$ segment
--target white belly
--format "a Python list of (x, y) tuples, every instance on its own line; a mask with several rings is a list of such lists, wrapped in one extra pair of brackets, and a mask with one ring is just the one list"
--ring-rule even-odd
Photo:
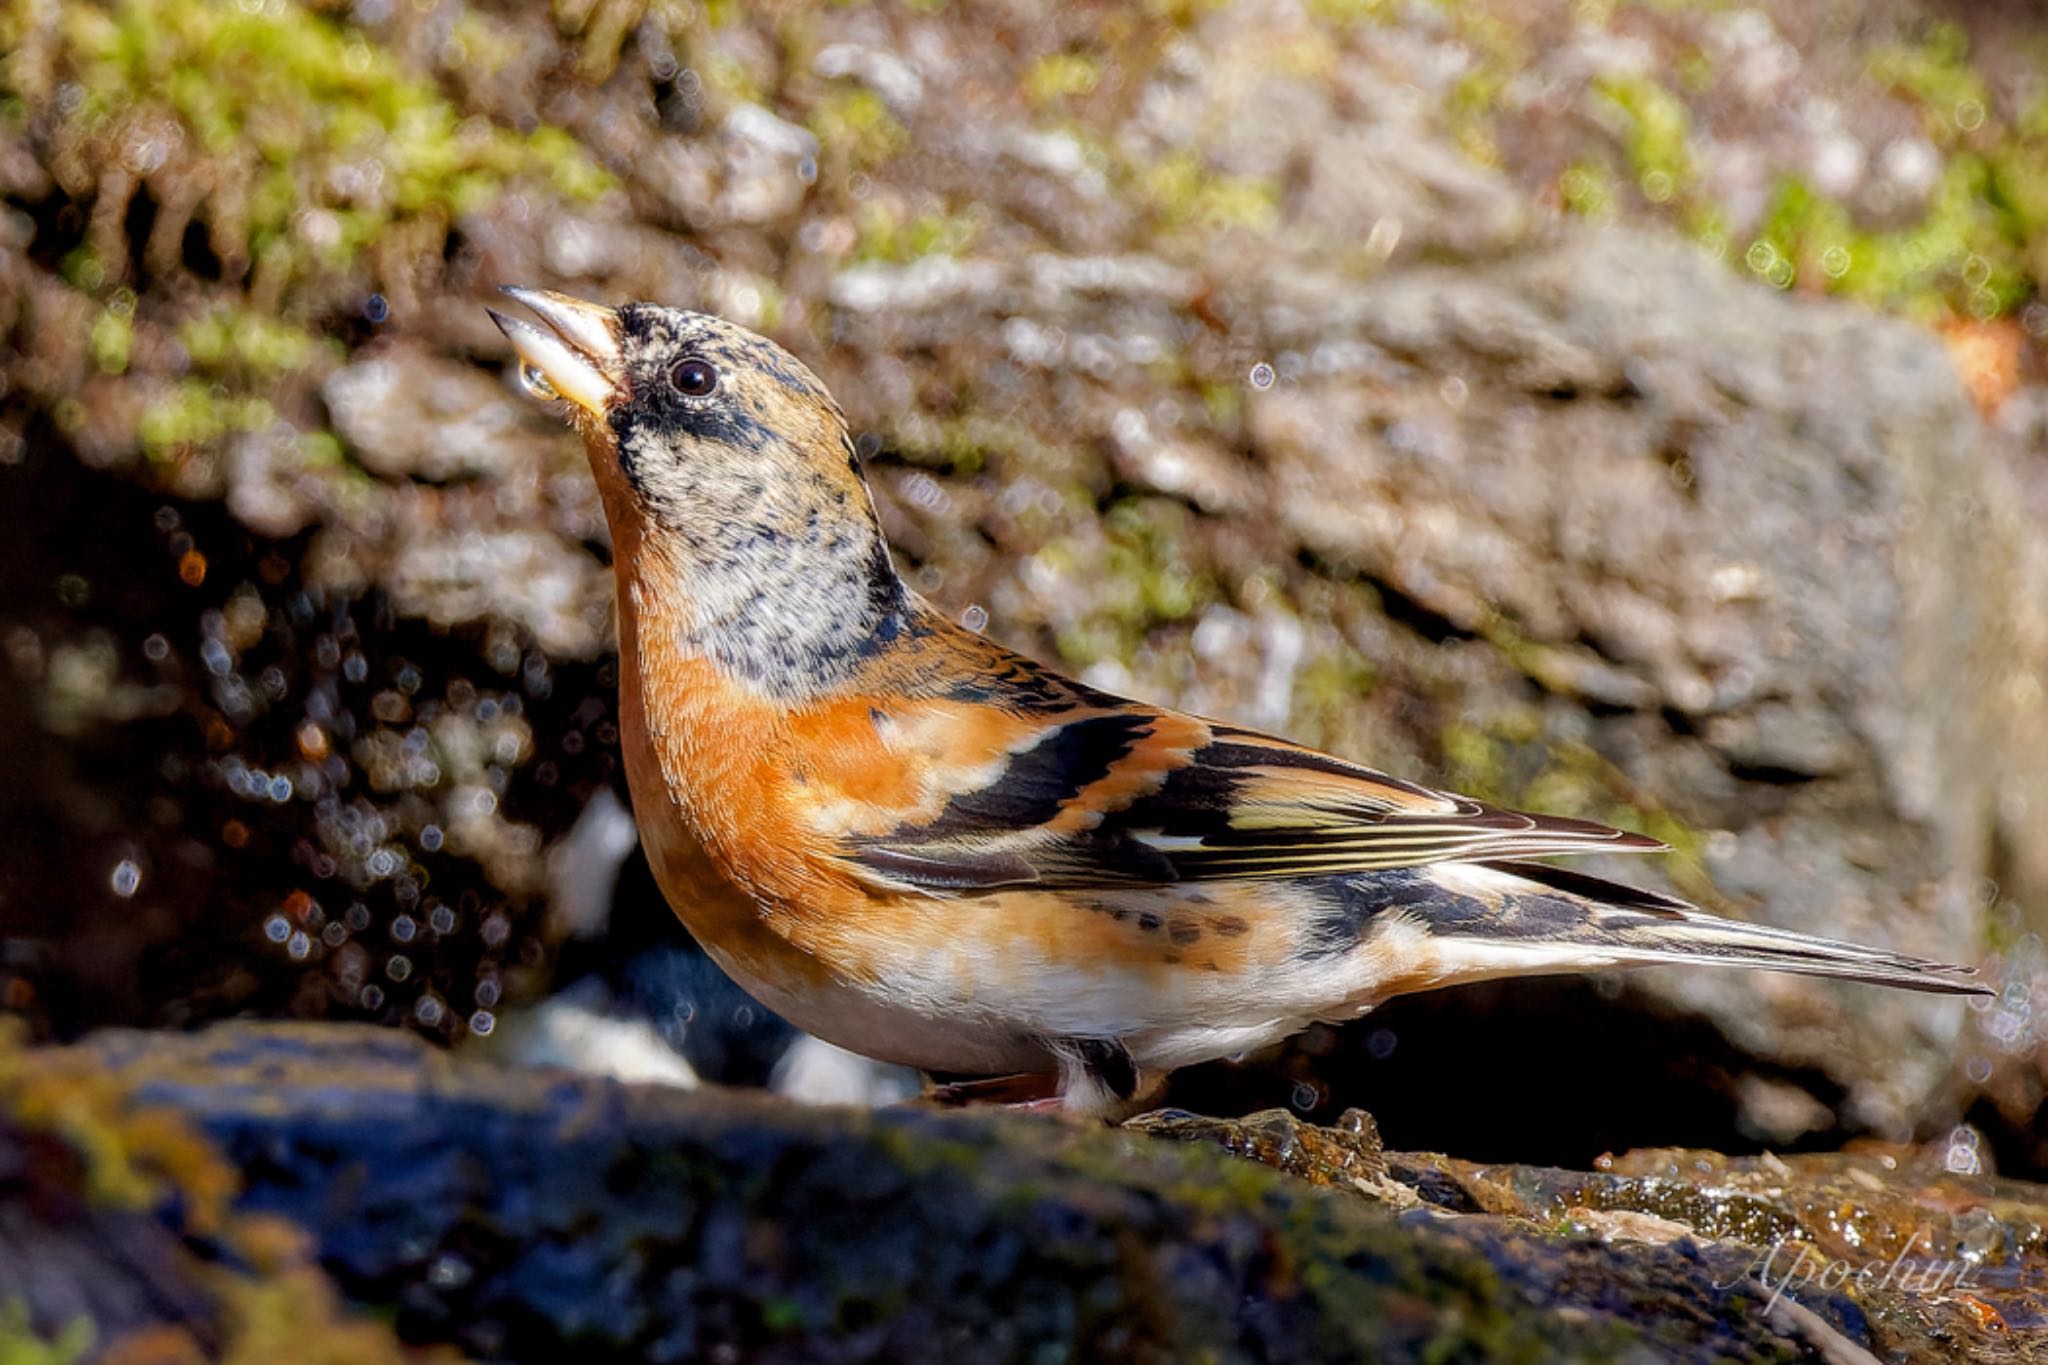
[(1015, 1027), (968, 1012), (938, 1017), (847, 986), (790, 990), (753, 974), (716, 946), (706, 943), (707, 952), (722, 969), (753, 998), (801, 1030), (857, 1054), (922, 1070), (967, 1075), (990, 1075), (1051, 1071), (1054, 1058), (1032, 1034)]

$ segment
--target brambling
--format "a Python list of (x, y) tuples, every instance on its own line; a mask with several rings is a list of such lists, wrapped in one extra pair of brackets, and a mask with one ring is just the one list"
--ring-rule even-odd
[(1317, 1021), (1346, 1021), (1399, 994), (1489, 978), (1664, 963), (1757, 967), (1953, 994), (1986, 993), (1965, 968), (1711, 916), (1682, 901), (1531, 860), (1557, 855), (1662, 850), (1657, 840), (1582, 821), (1496, 808), (1240, 727), (1108, 695), (955, 625), (897, 575), (841, 411), (816, 375), (776, 344), (716, 317), (643, 303), (611, 309), (551, 292), (507, 288), (543, 325), (491, 313), (517, 351), (530, 384), (561, 400), (584, 439), (611, 529), (618, 589), (621, 744), (642, 843), (668, 901), (713, 958), (764, 1005), (839, 1047), (932, 1072), (1046, 1077), (1067, 1112), (1112, 1117), (1140, 1109), (1173, 1069), (1278, 1042)]

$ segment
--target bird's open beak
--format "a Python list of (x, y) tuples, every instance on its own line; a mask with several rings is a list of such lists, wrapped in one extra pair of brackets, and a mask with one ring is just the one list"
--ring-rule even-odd
[(551, 291), (502, 286), (502, 292), (522, 304), (547, 325), (545, 329), (489, 309), (490, 316), (513, 344), (529, 374), (537, 374), (549, 391), (600, 417), (619, 391), (623, 364), (618, 318), (614, 310)]

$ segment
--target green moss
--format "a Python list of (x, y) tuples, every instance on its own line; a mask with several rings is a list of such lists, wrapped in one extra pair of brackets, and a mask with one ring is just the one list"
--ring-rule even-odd
[(762, 331), (773, 332), (782, 325), (787, 299), (781, 287), (774, 280), (762, 279), (754, 286), (758, 292), (758, 306), (754, 324)]
[[(435, 83), (322, 7), (279, 0), (261, 6), (215, 5), (197, 0), (110, 0), (59, 6), (0, 0), (0, 99), (56, 112), (44, 130), (53, 164), (72, 160), (92, 176), (117, 147), (133, 147), (134, 130), (161, 129), (155, 147), (171, 174), (212, 188), (193, 213), (230, 281), (246, 278), (249, 302), (169, 324), (190, 362), (189, 371), (159, 380), (137, 427), (137, 444), (150, 458), (168, 458), (278, 421), (270, 397), (340, 357), (341, 343), (318, 338), (305, 319), (337, 298), (369, 291), (383, 272), (404, 272), (422, 255), (438, 260), (450, 223), (483, 207), (515, 182), (538, 184), (573, 202), (596, 198), (612, 183), (565, 131), (547, 126), (524, 133), (463, 113)], [(127, 374), (140, 350), (134, 296), (122, 283), (127, 258), (101, 259), (106, 242), (75, 247), (60, 264), (66, 280), (103, 301), (84, 339), (91, 362), (103, 374)], [(503, 33), (475, 17), (463, 31), (464, 48), (481, 61), (509, 61)], [(119, 217), (121, 205), (101, 203), (94, 215)], [(52, 411), (64, 426), (79, 414)]]
[(1217, 595), (1214, 582), (1192, 569), (1184, 552), (1193, 514), (1185, 505), (1170, 499), (1151, 497), (1125, 500), (1108, 508), (1103, 521), (1111, 545), (1110, 568), (1119, 581), (1129, 581), (1137, 591), (1140, 607), (1148, 622), (1181, 620)]
[[(626, 41), (635, 28), (650, 17), (648, 0), (556, 0), (552, 7), (559, 31), (577, 40), (577, 74), (594, 84), (606, 80), (616, 68)], [(501, 65), (517, 52), (517, 40), (504, 43), (507, 50), (496, 65)], [(664, 5), (652, 16), (657, 23), (670, 17)]]
[(1261, 179), (1216, 173), (1197, 152), (1181, 149), (1137, 171), (1134, 186), (1142, 203), (1152, 212), (1160, 229), (1167, 232), (1189, 228), (1241, 228), (1264, 234), (1278, 223), (1280, 196), (1278, 186)]
[(88, 337), (88, 345), (97, 369), (106, 374), (121, 374), (127, 370), (131, 355), (134, 331), (133, 318), (135, 300), (132, 291), (124, 290), (95, 316)]
[[(152, 1213), (188, 1244), (212, 1246), (204, 1260), (195, 1255), (175, 1268), (184, 1288), (217, 1302), (224, 1331), (213, 1357), (231, 1365), (264, 1365), (285, 1359), (315, 1365), (411, 1365), (453, 1358), (442, 1350), (408, 1351), (387, 1324), (353, 1314), (317, 1264), (310, 1236), (296, 1224), (234, 1210), (241, 1175), (182, 1113), (138, 1103), (125, 1080), (77, 1049), (28, 1049), (19, 1022), (0, 1016), (0, 1127), (50, 1135), (75, 1154), (81, 1178), (65, 1175), (66, 1163), (53, 1163), (34, 1177), (65, 1197), (82, 1197), (93, 1206)], [(0, 1303), (0, 1365), (70, 1365), (95, 1347), (90, 1323), (72, 1324), (52, 1343), (34, 1337), (20, 1303)], [(109, 1354), (127, 1360), (120, 1348), (155, 1335), (146, 1332), (109, 1343)]]
[[(291, 279), (341, 264), (408, 216), (448, 220), (479, 207), (516, 176), (535, 175), (565, 197), (587, 200), (610, 183), (559, 129), (521, 133), (460, 114), (435, 85), (406, 71), (398, 58), (326, 14), (285, 0), (260, 6), (211, 4), (201, 0), (113, 0), (52, 6), (9, 0), (0, 9), (0, 45), (12, 53), (0, 77), (0, 94), (36, 107), (65, 109), (51, 140), (92, 152), (96, 133), (114, 123), (169, 117), (184, 131), (185, 149), (165, 144), (164, 155), (191, 154), (218, 189), (200, 211), (223, 255), (259, 259), (275, 246)], [(54, 102), (54, 82), (73, 84), (82, 94), (73, 104)], [(240, 200), (246, 214), (211, 207)]]
[(1209, 381), (1200, 385), (1199, 392), (1205, 413), (1212, 429), (1221, 432), (1231, 432), (1238, 429), (1242, 422), (1243, 395), (1241, 385), (1235, 382)]
[(1620, 118), (1624, 127), (1624, 149), (1637, 184), (1644, 197), (1654, 204), (1667, 203), (1692, 186), (1696, 171), (1691, 145), (1691, 117), (1686, 103), (1660, 85), (1644, 77), (1609, 76), (1594, 81), (1593, 94)]
[(265, 430), (275, 424), (278, 415), (268, 401), (260, 397), (232, 394), (223, 386), (200, 379), (179, 381), (145, 410), (137, 432), (144, 454), (154, 460), (168, 459), (214, 443), (229, 435)]
[(1796, 180), (1781, 182), (1749, 263), (1754, 271), (1761, 262), (1783, 275), (1929, 321), (1947, 315), (1991, 318), (2014, 309), (2048, 283), (2048, 97), (2040, 97), (2017, 118), (2001, 112), (1985, 79), (1971, 64), (1967, 35), (1953, 23), (1932, 25), (1917, 42), (1880, 47), (1866, 63), (1871, 78), (1921, 106), (1925, 134), (1946, 153), (1944, 171), (1917, 222), (1887, 231), (1860, 231), (1843, 207), (1827, 201)]
[(1512, 69), (1483, 61), (1459, 78), (1446, 105), (1453, 119), (1455, 140), (1461, 151), (1478, 165), (1500, 167), (1501, 155), (1491, 127), (1491, 118), (1512, 75)]
[(1951, 21), (1933, 24), (1918, 43), (1886, 45), (1872, 52), (1866, 67), (1873, 79), (1915, 97), (1928, 109), (1928, 133), (1939, 141), (1951, 131), (1971, 131), (1981, 125), (1992, 102), (1984, 79), (1969, 64), (1969, 42), (1963, 30)]
[(455, 15), (449, 26), (447, 59), (461, 64), (465, 69), (487, 77), (494, 76), (512, 63), (520, 55), (521, 43), (511, 30), (501, 26), (490, 17), (474, 9), (464, 9)]
[(550, 126), (541, 126), (526, 136), (524, 150), (531, 163), (558, 191), (571, 200), (594, 203), (617, 183), (610, 174), (591, 159), (580, 144), (564, 130)]
[(1615, 809), (1619, 819), (1609, 823), (1622, 823), (1624, 827), (1660, 840), (1671, 848), (1661, 862), (1664, 873), (1682, 894), (1696, 901), (1711, 903), (1722, 899), (1705, 862), (1705, 839), (1700, 832), (1669, 811), (1625, 805)]
[(1035, 106), (1041, 107), (1093, 92), (1102, 77), (1102, 62), (1096, 57), (1078, 53), (1055, 53), (1040, 58), (1027, 69), (1022, 82), (1025, 98)]
[(1183, 503), (1160, 497), (1133, 497), (1114, 502), (1102, 515), (1102, 539), (1062, 538), (1047, 545), (1038, 553), (1062, 576), (1085, 580), (1092, 585), (1084, 611), (1061, 629), (1055, 641), (1064, 659), (1083, 667), (1108, 659), (1128, 664), (1153, 629), (1186, 621), (1220, 596), (1218, 585), (1206, 570), (1193, 566), (1185, 549), (1194, 514)]
[(86, 1198), (98, 1206), (130, 1210), (149, 1210), (175, 1190), (188, 1226), (205, 1233), (220, 1228), (238, 1178), (207, 1142), (168, 1111), (134, 1107), (115, 1080), (65, 1054), (43, 1054), (24, 1047), (19, 1021), (0, 1019), (0, 1114), (27, 1131), (52, 1133), (78, 1154), (83, 1168)]
[[(1718, 254), (1726, 248), (1726, 233), (1720, 209), (1701, 193), (1689, 105), (1676, 93), (1655, 81), (1639, 76), (1610, 76), (1597, 79), (1589, 88), (1597, 109), (1618, 132), (1627, 177), (1646, 204), (1670, 212), (1689, 236)], [(1559, 177), (1559, 199), (1567, 210), (1581, 216), (1602, 217), (1612, 212), (1616, 204), (1616, 174), (1598, 158), (1580, 158)], [(1696, 72), (1688, 87), (1704, 88), (1710, 77)]]
[(890, 1163), (920, 1177), (944, 1172), (971, 1179), (984, 1171), (989, 1150), (970, 1129), (950, 1130), (945, 1127), (906, 1126), (894, 1121), (892, 1116), (884, 1114), (871, 1119), (867, 1135)]
[(1449, 27), (1470, 55), (1471, 65), (1455, 87), (1448, 107), (1458, 144), (1468, 157), (1485, 166), (1499, 166), (1501, 159), (1491, 122), (1510, 80), (1531, 65), (1520, 24), (1501, 18), (1490, 6), (1466, 3), (1461, 0), (1434, 0)]
[[(1056, 124), (1080, 149), (1089, 166), (1109, 179), (1118, 194), (1147, 211), (1155, 236), (1182, 239), (1231, 228), (1265, 234), (1279, 224), (1281, 187), (1269, 180), (1220, 172), (1200, 152), (1186, 147), (1155, 158), (1142, 155), (1108, 138), (1085, 121), (1069, 119)], [(1293, 64), (1311, 70), (1324, 54), (1323, 46), (1307, 41), (1290, 49)]]
[(827, 154), (856, 169), (871, 169), (897, 154), (908, 145), (908, 133), (877, 93), (863, 88), (843, 88), (828, 93), (811, 112), (807, 123)]
[[(1894, 231), (1871, 232), (1857, 228), (1846, 210), (1792, 177), (1779, 182), (1765, 220), (1743, 257), (1750, 270), (1782, 288), (1804, 283), (1929, 321), (1950, 313), (1989, 318), (2018, 307), (2039, 285), (2027, 249), (2036, 230), (2009, 206), (2013, 195), (1999, 192), (1993, 163), (1974, 153), (1952, 154), (1920, 220)], [(2048, 156), (2048, 144), (2028, 152)], [(2048, 177), (2043, 177), (2041, 192), (2048, 197)]]
[[(1689, 97), (1712, 90), (1717, 74), (1704, 54), (1694, 52), (1677, 61), (1675, 87), (1640, 76), (1607, 76), (1591, 83), (1588, 97), (1617, 133), (1616, 168), (1596, 157), (1581, 157), (1560, 175), (1557, 197), (1568, 212), (1595, 218), (1614, 211), (1617, 170), (1625, 174), (1648, 204), (1661, 207), (1693, 240), (1774, 287), (1839, 293), (1925, 321), (1961, 316), (1988, 319), (2012, 311), (2048, 286), (2048, 96), (2039, 96), (2017, 117), (2000, 109), (1989, 83), (1972, 64), (1966, 34), (1954, 24), (1936, 24), (1917, 42), (1881, 46), (1866, 59), (1870, 79), (1921, 108), (1925, 133), (1943, 153), (1943, 174), (1915, 220), (1881, 228), (1859, 223), (1848, 206), (1828, 199), (1794, 176), (1779, 181), (1762, 223), (1748, 236), (1731, 243), (1723, 209), (1706, 196), (1699, 178)], [(1468, 77), (1476, 89), (1452, 99), (1453, 115), (1487, 118), (1498, 90), (1487, 74), (1498, 64), (1488, 57)]]
[(729, 28), (745, 14), (745, 8), (740, 0), (702, 0), (702, 8), (708, 26), (715, 31)]
[[(746, 65), (726, 53), (715, 52), (704, 55), (695, 65), (707, 93), (723, 101), (750, 103), (759, 103), (765, 95), (760, 82)], [(712, 28), (723, 26), (714, 20)]]
[(339, 437), (330, 431), (323, 429), (300, 434), (299, 445), (302, 460), (307, 466), (324, 467), (340, 466), (345, 460), (345, 449)]
[(304, 367), (313, 356), (317, 343), (308, 332), (283, 320), (245, 309), (219, 308), (183, 324), (177, 335), (196, 368), (215, 375), (234, 375), (257, 379), (271, 379)]
[(1347, 706), (1370, 694), (1379, 682), (1378, 672), (1369, 659), (1349, 646), (1344, 646), (1334, 653), (1319, 657), (1303, 667), (1297, 675), (1294, 691), (1294, 704), (1297, 710), (1322, 710)]
[(1460, 720), (1445, 727), (1437, 738), (1447, 784), (1455, 789), (1496, 805), (1514, 805), (1521, 799), (1523, 783), (1517, 777), (1512, 741), (1499, 730), (1497, 717), (1483, 722), (1475, 719)]
[[(915, 465), (969, 478), (988, 465), (991, 452), (997, 452), (1005, 467), (1029, 471), (1058, 488), (1073, 514), (1094, 506), (1101, 491), (1075, 482), (1060, 472), (1071, 467), (1075, 452), (1038, 427), (1017, 416), (982, 409), (957, 415), (935, 416), (925, 412), (907, 412), (896, 434), (895, 453)], [(1038, 515), (1027, 510), (1024, 517)]]
[(1394, 0), (1310, 0), (1308, 10), (1313, 17), (1326, 23), (1341, 26), (1360, 24), (1383, 25), (1392, 21), (1400, 11)]
[(1713, 84), (1717, 73), (1714, 61), (1705, 53), (1695, 48), (1678, 57), (1673, 66), (1680, 88), (1690, 95), (1698, 96), (1707, 92)]
[(1560, 175), (1558, 185), (1559, 198), (1566, 210), (1579, 216), (1593, 218), (1607, 216), (1614, 207), (1613, 180), (1609, 173), (1594, 161), (1581, 160), (1572, 164)]
[(974, 204), (958, 212), (928, 211), (907, 218), (894, 203), (877, 198), (861, 203), (856, 215), (857, 238), (853, 255), (857, 260), (906, 263), (934, 255), (957, 256), (967, 252), (987, 225), (989, 217), (986, 208)]
[(67, 252), (59, 263), (59, 273), (68, 284), (91, 293), (98, 293), (105, 284), (106, 270), (96, 251), (88, 245), (81, 245)]
[[(306, 1237), (295, 1228), (281, 1223), (271, 1230), (278, 1245), (271, 1256), (257, 1261), (258, 1273), (225, 1279), (219, 1288), (227, 1324), (227, 1339), (221, 1359), (228, 1365), (265, 1365), (283, 1359), (313, 1365), (454, 1365), (454, 1354), (441, 1350), (416, 1351), (401, 1343), (388, 1323), (360, 1315), (340, 1298), (332, 1282), (311, 1261)], [(248, 1243), (255, 1219), (245, 1219), (242, 1241)]]
[(1696, 900), (1714, 901), (1719, 895), (1706, 869), (1703, 836), (1670, 811), (1642, 805), (1626, 777), (1596, 750), (1582, 743), (1553, 741), (1545, 738), (1541, 713), (1533, 706), (1507, 708), (1481, 718), (1460, 720), (1445, 727), (1437, 738), (1447, 786), (1497, 805), (1594, 821), (1657, 838), (1672, 848), (1660, 865), (1680, 893)]
[(1144, 1161), (1153, 1142), (1171, 1141), (1178, 1150), (1172, 1166), (1153, 1165), (1148, 1173), (1149, 1183), (1162, 1195), (1208, 1217), (1271, 1213), (1283, 1179), (1278, 1172), (1254, 1160), (1247, 1160), (1204, 1141), (1188, 1142), (1178, 1135), (1155, 1139), (1142, 1128), (1120, 1131), (1115, 1143), (1103, 1144), (1092, 1140), (1066, 1143), (1057, 1154), (1059, 1170), (1081, 1176), (1085, 1181), (1128, 1185), (1133, 1161)]
[(36, 1334), (30, 1321), (28, 1309), (18, 1298), (9, 1298), (0, 1304), (0, 1365), (73, 1365), (85, 1358), (95, 1344), (95, 1330), (90, 1319), (81, 1318), (72, 1322), (53, 1340), (46, 1340)]

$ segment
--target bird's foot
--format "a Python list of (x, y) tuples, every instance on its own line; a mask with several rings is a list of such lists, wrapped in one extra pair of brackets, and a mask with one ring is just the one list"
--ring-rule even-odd
[(1058, 1076), (1047, 1073), (1022, 1073), (1011, 1075), (931, 1084), (920, 1098), (921, 1102), (942, 1107), (963, 1107), (973, 1104), (998, 1104), (1033, 1111), (1055, 1111), (1061, 1106), (1057, 1092)]

